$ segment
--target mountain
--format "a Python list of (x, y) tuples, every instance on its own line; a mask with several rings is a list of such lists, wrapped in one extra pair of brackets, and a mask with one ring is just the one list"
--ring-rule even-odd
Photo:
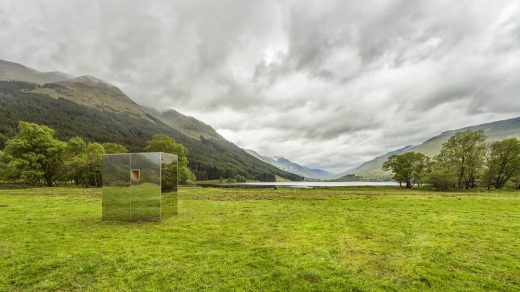
[[(22, 72), (22, 81), (0, 81), (0, 133), (10, 136), (15, 133), (18, 121), (28, 121), (46, 125), (56, 130), (56, 136), (63, 141), (77, 135), (89, 141), (104, 142), (113, 142), (122, 144), (132, 151), (142, 151), (146, 142), (156, 133), (166, 134), (187, 147), (189, 151), (188, 157), (190, 162), (189, 166), (199, 180), (226, 178), (232, 178), (238, 175), (262, 181), (274, 181), (276, 176), (292, 180), (302, 180), (300, 176), (279, 169), (252, 156), (242, 149), (217, 134), (209, 125), (198, 122), (204, 130), (197, 134), (196, 119), (177, 113), (177, 119), (167, 120), (177, 112), (154, 115), (137, 104), (116, 87), (92, 76), (84, 76), (46, 83), (36, 82), (44, 79), (28, 81), (28, 76), (39, 76), (45, 74), (21, 65), (15, 66), (10, 62), (1, 61), (0, 72), (4, 72), (2, 76), (11, 76), (3, 79), (12, 80)], [(13, 67), (16, 72), (9, 73)], [(193, 127), (182, 128), (188, 124)]]
[(436, 136), (413, 148), (412, 151), (416, 151), (431, 156), (438, 154), (442, 147), (443, 143), (447, 142), (450, 137), (456, 133), (468, 130), (476, 131), (477, 130), (483, 130), (490, 142), (512, 137), (520, 137), (520, 117), (516, 118), (498, 121), (482, 124), (444, 132)]
[(345, 176), (350, 175), (354, 175), (359, 177), (368, 178), (372, 178), (377, 180), (386, 179), (388, 173), (382, 170), (382, 165), (390, 156), (394, 155), (398, 155), (406, 152), (413, 148), (413, 145), (409, 145), (402, 148), (386, 153), (371, 160), (363, 163), (356, 167), (348, 170), (342, 173), (335, 175), (334, 178), (338, 179)]
[(439, 153), (443, 143), (447, 142), (450, 137), (456, 133), (468, 130), (476, 131), (477, 130), (483, 130), (488, 138), (488, 142), (491, 142), (507, 138), (514, 137), (520, 138), (520, 117), (516, 118), (486, 123), (444, 132), (427, 140), (421, 144), (413, 147), (407, 146), (401, 149), (384, 154), (364, 163), (357, 167), (347, 171), (338, 176), (340, 177), (350, 173), (364, 178), (365, 179), (386, 180), (390, 179), (390, 173), (382, 170), (382, 165), (387, 158), (395, 154), (400, 154), (409, 151), (414, 151), (422, 153), (432, 157)]
[(33, 83), (41, 84), (62, 81), (66, 80), (72, 77), (64, 73), (58, 72), (40, 72), (36, 70), (26, 67), (20, 64), (2, 60), (0, 60), (0, 80), (4, 80), (23, 81)]
[(333, 174), (324, 170), (311, 168), (300, 165), (282, 157), (271, 157), (262, 155), (250, 149), (245, 149), (246, 152), (257, 158), (278, 168), (292, 173), (300, 175), (308, 179), (314, 179), (323, 180), (332, 178)]
[(32, 90), (32, 92), (48, 96), (57, 99), (61, 98), (69, 100), (81, 105), (115, 113), (119, 112), (123, 112), (137, 118), (149, 119), (147, 113), (136, 103), (127, 96), (118, 88), (92, 76), (86, 75), (57, 82), (44, 84)]
[(210, 126), (200, 121), (193, 117), (184, 115), (172, 109), (167, 110), (163, 112), (159, 112), (153, 109), (146, 108), (147, 112), (158, 118), (165, 123), (169, 125), (173, 128), (187, 136), (197, 140), (208, 139), (213, 139), (222, 141), (226, 140), (219, 134)]

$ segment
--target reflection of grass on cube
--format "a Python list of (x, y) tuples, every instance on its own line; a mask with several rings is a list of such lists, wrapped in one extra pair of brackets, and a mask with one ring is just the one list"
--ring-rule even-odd
[(163, 218), (167, 218), (178, 214), (177, 203), (177, 191), (173, 191), (173, 192), (162, 193), (161, 200), (161, 206), (162, 216)]
[(146, 183), (140, 184), (134, 184), (133, 182), (131, 187), (103, 187), (103, 220), (130, 220), (134, 221), (145, 220), (159, 220), (161, 217), (161, 199), (160, 186), (155, 184)]
[(161, 216), (161, 201), (160, 203), (161, 197), (160, 186), (155, 184), (146, 183), (140, 184), (132, 184), (130, 189), (131, 205), (131, 221), (148, 220), (160, 220)]
[(131, 203), (130, 198), (130, 186), (123, 186), (121, 187), (103, 187), (103, 197), (102, 206), (103, 210), (102, 215), (103, 220), (130, 220)]

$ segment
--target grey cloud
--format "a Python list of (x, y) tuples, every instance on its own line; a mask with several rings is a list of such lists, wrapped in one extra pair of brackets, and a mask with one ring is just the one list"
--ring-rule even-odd
[(58, 70), (78, 75), (90, 74), (113, 83), (141, 104), (162, 109), (170, 107), (203, 120), (240, 146), (251, 148), (268, 155), (284, 156), (297, 162), (338, 172), (390, 150), (422, 141), (445, 130), (517, 115), (520, 111), (520, 4), (513, 0), (483, 1), (439, 1), (369, 0), (360, 2), (333, 0), (279, 1), (275, 0), (255, 1), (229, 0), (217, 1), (122, 1), (36, 0), (28, 1), (0, 0), (0, 43), (0, 58), (18, 62), (45, 71)]

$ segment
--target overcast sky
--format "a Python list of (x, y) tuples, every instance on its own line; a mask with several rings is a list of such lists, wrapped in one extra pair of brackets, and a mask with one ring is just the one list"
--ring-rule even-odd
[(380, 154), (410, 144), (416, 144), (445, 130), (501, 119), (520, 116), (520, 1), (416, 1), (328, 1), (212, 0), (202, 1), (54, 0), (30, 1), (0, 0), (0, 59), (17, 62), (44, 71), (61, 71), (76, 75), (91, 74), (118, 86), (138, 103), (160, 109), (172, 108), (208, 123), (224, 136), (241, 147), (253, 149), (265, 155), (283, 156), (302, 164), (339, 172)]

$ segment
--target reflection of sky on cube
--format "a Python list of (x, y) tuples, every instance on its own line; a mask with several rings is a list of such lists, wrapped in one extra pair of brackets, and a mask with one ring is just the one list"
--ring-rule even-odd
[[(156, 152), (149, 153), (128, 153), (103, 155), (103, 220), (133, 221), (150, 220), (159, 220), (163, 217), (167, 217), (177, 213), (178, 160), (176, 155)], [(132, 170), (137, 170), (141, 173), (139, 179), (131, 179)]]

